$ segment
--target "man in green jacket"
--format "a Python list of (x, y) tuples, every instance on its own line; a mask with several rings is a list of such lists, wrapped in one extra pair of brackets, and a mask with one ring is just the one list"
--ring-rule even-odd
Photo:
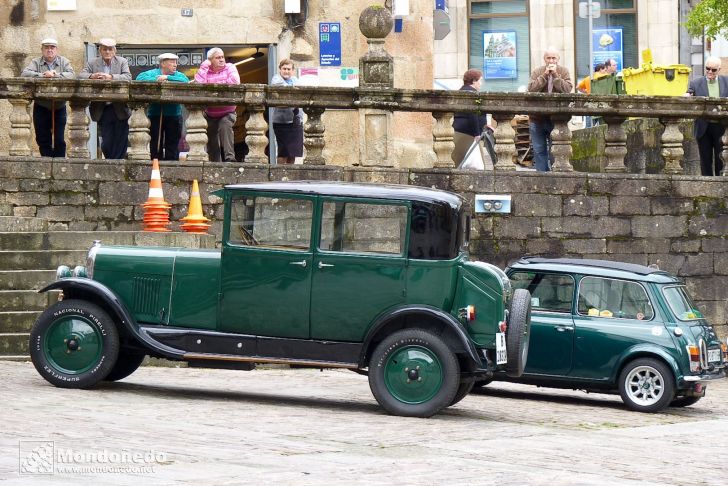
[[(151, 123), (150, 130), (151, 139), (150, 144), (151, 159), (170, 160), (179, 160), (179, 143), (182, 133), (182, 106), (178, 104), (166, 104), (152, 103), (147, 110), (147, 115)], [(158, 56), (160, 67), (142, 72), (137, 76), (136, 81), (169, 82), (189, 83), (189, 79), (182, 73), (177, 71), (178, 56), (171, 53), (163, 53)]]

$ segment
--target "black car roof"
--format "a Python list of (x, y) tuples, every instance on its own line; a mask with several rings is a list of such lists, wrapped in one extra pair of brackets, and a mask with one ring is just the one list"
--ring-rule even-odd
[(380, 199), (406, 200), (433, 203), (445, 203), (454, 208), (462, 206), (464, 199), (457, 194), (445, 191), (414, 186), (382, 184), (352, 183), (321, 181), (287, 181), (285, 182), (268, 182), (225, 185), (225, 190), (248, 190), (272, 192), (287, 192), (291, 193), (340, 197), (360, 197)]
[[(650, 280), (659, 281), (678, 281), (677, 277), (665, 271), (655, 268), (637, 264), (623, 262), (593, 259), (559, 258), (531, 257), (522, 257), (516, 262), (511, 264), (509, 268), (526, 270), (530, 268), (542, 270), (559, 271), (565, 271), (606, 276), (621, 276), (628, 279), (626, 274), (638, 275), (646, 277), (651, 277)], [(570, 269), (566, 269), (567, 266), (572, 266), (581, 267), (581, 271)], [(587, 270), (592, 268), (592, 272)], [(622, 271), (622, 275), (618, 274)]]

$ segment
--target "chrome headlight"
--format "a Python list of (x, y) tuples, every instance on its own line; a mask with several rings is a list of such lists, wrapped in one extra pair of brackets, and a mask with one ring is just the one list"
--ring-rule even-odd
[(94, 267), (96, 255), (101, 245), (101, 240), (94, 240), (94, 241), (88, 252), (86, 260), (86, 274), (88, 278), (92, 279), (93, 277)]

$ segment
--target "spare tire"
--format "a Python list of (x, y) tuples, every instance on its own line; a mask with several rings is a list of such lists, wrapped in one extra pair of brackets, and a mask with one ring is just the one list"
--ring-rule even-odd
[(527, 360), (530, 335), (531, 313), (531, 296), (529, 291), (525, 289), (516, 289), (512, 298), (509, 313), (506, 334), (507, 357), (508, 361), (505, 367), (506, 373), (509, 377), (519, 377), (523, 374)]

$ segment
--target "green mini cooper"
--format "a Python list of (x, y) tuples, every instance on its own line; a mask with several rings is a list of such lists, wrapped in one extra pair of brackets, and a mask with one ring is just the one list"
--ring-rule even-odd
[(343, 368), (368, 375), (371, 391), (383, 408), (395, 415), (427, 417), (461, 400), (471, 389), (476, 379), (488, 379), (496, 369), (517, 377), (524, 369), (529, 337), (531, 301), (528, 290), (513, 291), (505, 273), (493, 265), (467, 260), (469, 214), (464, 200), (456, 194), (417, 187), (315, 182), (273, 182), (227, 186), (216, 193), (225, 201), (221, 250), (105, 246), (96, 242), (89, 251), (86, 267), (59, 268), (59, 279), (41, 291), (60, 289), (63, 298), (40, 316), (32, 329), (30, 345), (32, 361), (42, 377), (58, 387), (87, 388), (103, 380), (118, 380), (132, 374), (146, 355), (189, 362), (189, 366), (250, 369), (257, 363), (284, 363), (298, 367)]
[[(522, 382), (541, 386), (580, 389), (597, 392), (618, 393), (630, 409), (646, 412), (657, 412), (669, 406), (681, 407), (695, 404), (705, 393), (708, 383), (724, 377), (728, 359), (725, 345), (719, 341), (713, 329), (693, 303), (684, 284), (674, 275), (654, 268), (633, 264), (598, 260), (576, 259), (555, 259), (530, 257), (521, 259), (505, 269), (514, 287), (529, 290), (532, 296), (533, 318), (527, 366), (523, 375), (517, 379), (498, 373), (494, 379)], [(478, 385), (485, 385), (490, 380), (483, 380)]]

